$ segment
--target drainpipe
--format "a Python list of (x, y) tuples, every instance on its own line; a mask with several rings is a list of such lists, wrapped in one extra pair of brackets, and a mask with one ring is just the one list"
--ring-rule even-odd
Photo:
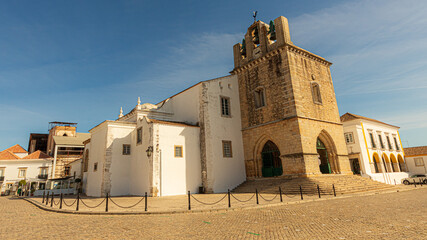
[[(54, 161), (51, 178), (53, 179), (55, 178), (55, 174), (57, 159), (57, 155), (58, 145), (55, 145), (54, 157)], [(51, 181), (51, 187), (50, 187), (52, 190), (53, 186), (53, 181)]]

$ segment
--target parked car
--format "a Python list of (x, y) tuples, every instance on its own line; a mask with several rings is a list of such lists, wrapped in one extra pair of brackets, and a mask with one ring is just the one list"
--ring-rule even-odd
[(425, 174), (416, 174), (406, 178), (402, 179), (402, 183), (406, 185), (408, 185), (415, 182), (417, 184), (421, 183), (422, 182), (423, 184), (427, 184), (427, 178)]

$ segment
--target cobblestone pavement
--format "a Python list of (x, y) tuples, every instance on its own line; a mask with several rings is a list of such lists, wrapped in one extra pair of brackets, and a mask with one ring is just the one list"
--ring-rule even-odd
[(21, 199), (0, 197), (0, 239), (427, 239), (427, 187), (411, 191), (344, 198), (323, 201), (309, 202), (299, 204), (222, 212), (157, 215), (116, 215), (112, 216), (63, 214), (44, 211)]

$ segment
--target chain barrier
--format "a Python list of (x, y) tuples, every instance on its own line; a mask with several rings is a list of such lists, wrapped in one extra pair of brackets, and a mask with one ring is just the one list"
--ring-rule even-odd
[(146, 198), (144, 197), (142, 197), (137, 203), (130, 206), (122, 206), (113, 201), (114, 200), (110, 197), (109, 196), (109, 200), (114, 204), (120, 208), (131, 208), (136, 206), (140, 203)]
[(72, 204), (68, 205), (65, 200), (66, 199), (63, 199), (63, 203), (67, 206), (70, 207), (74, 205), (74, 203), (78, 200), (76, 199), (74, 200)]
[(193, 199), (202, 204), (207, 205), (214, 205), (220, 202), (225, 199), (225, 196), (226, 198), (228, 194), (225, 194), (224, 197), (223, 197), (219, 200), (213, 203), (206, 203), (199, 200), (192, 195), (191, 196)]
[(293, 198), (300, 195), (297, 194), (295, 195), (290, 195), (283, 193), (281, 194), (287, 197), (292, 198)]
[(105, 202), (105, 197), (98, 205), (94, 206), (90, 206), (86, 204), (83, 200), (84, 199), (80, 199), (80, 202), (85, 206), (89, 208), (96, 208), (100, 206), (101, 204)]
[(54, 200), (53, 202), (55, 206), (59, 205), (61, 200), (57, 200), (59, 201), (57, 202)]
[(268, 201), (268, 202), (272, 201), (277, 198), (277, 196), (280, 194), (276, 194), (273, 198), (269, 200), (265, 198), (259, 193), (259, 195), (264, 201)]
[(240, 200), (234, 196), (235, 195), (231, 193), (231, 196), (236, 200), (243, 203), (245, 202), (249, 202), (256, 194), (255, 193), (247, 200), (243, 200), (245, 201), (241, 200)]

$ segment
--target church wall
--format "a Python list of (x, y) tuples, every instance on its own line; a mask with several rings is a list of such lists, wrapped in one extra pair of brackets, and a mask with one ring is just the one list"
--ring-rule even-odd
[[(186, 194), (188, 190), (196, 194), (201, 183), (200, 148), (199, 131), (199, 127), (188, 127), (162, 124), (155, 124), (159, 130), (159, 148), (161, 152), (160, 163), (160, 196), (165, 196)], [(183, 157), (176, 157), (174, 154), (175, 146), (183, 146)]]
[[(104, 177), (104, 181), (110, 181), (110, 190), (109, 192), (111, 196), (129, 195), (130, 191), (129, 187), (130, 177), (131, 155), (123, 155), (123, 144), (131, 144), (131, 132), (135, 130), (135, 126), (126, 126), (111, 124), (109, 124), (108, 137), (112, 139), (111, 141), (111, 145), (106, 147), (111, 149), (111, 165), (109, 169), (110, 175), (109, 179), (106, 179), (106, 174)], [(131, 145), (131, 152), (133, 150)]]
[[(201, 143), (205, 145), (205, 154), (202, 154), (205, 158), (206, 170), (207, 175), (204, 188), (208, 192), (225, 192), (229, 189), (232, 189), (246, 180), (243, 150), (239, 97), (237, 77), (233, 75), (208, 81), (202, 83), (202, 89), (200, 98), (204, 105), (201, 109), (203, 116), (203, 121), (202, 126), (204, 133)], [(231, 117), (223, 117), (221, 114), (221, 96), (230, 98), (230, 109)], [(224, 158), (223, 151), (222, 141), (232, 141), (232, 158)]]
[[(89, 156), (87, 177), (86, 192), (87, 196), (100, 197), (101, 195), (101, 187), (103, 176), (103, 169), (105, 160), (105, 156), (107, 136), (107, 126), (108, 126), (106, 122), (104, 122), (95, 129), (91, 131), (91, 138)], [(97, 171), (94, 171), (94, 163), (97, 163), (98, 165)]]

